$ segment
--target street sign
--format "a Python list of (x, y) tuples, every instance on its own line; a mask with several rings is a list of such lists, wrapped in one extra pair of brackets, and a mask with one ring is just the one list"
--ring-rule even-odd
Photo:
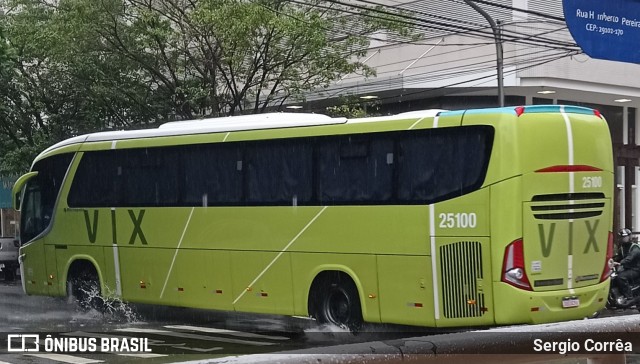
[(640, 0), (563, 0), (564, 14), (568, 28), (576, 42), (586, 54), (593, 58), (633, 63), (640, 63)]
[(2, 184), (0, 190), (0, 208), (12, 208), (12, 188), (17, 178), (16, 176), (0, 176), (0, 181)]

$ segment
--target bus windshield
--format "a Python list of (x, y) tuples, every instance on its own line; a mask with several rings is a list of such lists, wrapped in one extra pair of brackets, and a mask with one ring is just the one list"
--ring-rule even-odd
[(59, 190), (73, 154), (61, 154), (37, 162), (31, 170), (40, 172), (39, 174), (28, 182), (25, 189), (22, 206), (20, 240), (21, 244), (25, 244), (42, 233), (49, 225), (52, 219), (53, 211)]

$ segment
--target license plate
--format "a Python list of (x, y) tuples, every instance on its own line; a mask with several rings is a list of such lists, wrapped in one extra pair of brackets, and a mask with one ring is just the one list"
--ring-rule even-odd
[(573, 298), (571, 299), (563, 299), (562, 303), (562, 307), (565, 308), (569, 308), (578, 307), (580, 303), (578, 298)]

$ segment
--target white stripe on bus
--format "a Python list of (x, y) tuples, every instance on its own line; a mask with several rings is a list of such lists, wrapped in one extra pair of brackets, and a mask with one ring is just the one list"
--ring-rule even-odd
[[(568, 165), (574, 165), (575, 161), (574, 160), (574, 148), (573, 135), (570, 120), (568, 115), (565, 111), (564, 106), (561, 106), (560, 111), (565, 123), (566, 128), (567, 132), (568, 152)], [(575, 172), (569, 172), (570, 179), (569, 184), (569, 192), (572, 193), (575, 191), (574, 182)]]
[(223, 142), (225, 142), (230, 135), (230, 132), (227, 132), (224, 137), (222, 141)]
[(573, 288), (573, 268), (573, 255), (569, 254), (571, 255), (568, 255), (568, 273), (567, 275), (568, 279), (567, 286), (571, 294), (575, 294), (575, 290)]
[[(437, 321), (439, 318), (439, 289), (438, 284), (436, 248), (435, 225), (435, 208), (434, 204), (429, 205), (430, 223), (430, 248), (431, 252), (432, 274), (433, 289), (434, 309), (434, 316)], [(438, 128), (439, 119), (439, 115), (435, 115), (433, 122), (433, 128)]]
[(184, 325), (166, 325), (165, 328), (171, 329), (182, 330), (186, 330), (210, 333), (218, 333), (225, 334), (233, 336), (251, 338), (258, 338), (276, 340), (289, 340), (289, 337), (279, 336), (275, 336), (259, 334), (247, 332), (236, 331), (232, 330), (203, 327), (192, 326)]
[(117, 298), (122, 296), (121, 279), (118, 248), (117, 244), (113, 244), (112, 248), (113, 250), (114, 263), (114, 267), (116, 278), (116, 294)]
[[(113, 249), (114, 265), (115, 276), (116, 282), (116, 296), (120, 297), (122, 296), (121, 279), (121, 275), (119, 259), (118, 246), (114, 240), (113, 246), (112, 244)], [(115, 211), (115, 208), (112, 208), (112, 211)]]
[(427, 118), (427, 116), (423, 116), (425, 117), (420, 118), (410, 126), (407, 130), (411, 130), (418, 124), (423, 120), (426, 118)]
[(113, 140), (111, 145), (111, 149), (114, 150), (116, 149), (117, 140)]
[[(285, 246), (283, 250), (279, 252), (277, 256), (265, 267), (263, 271), (259, 273), (257, 277), (247, 286), (248, 288), (253, 286), (266, 272), (288, 249), (315, 221), (327, 208), (329, 206), (324, 206), (321, 211), (317, 213), (301, 231)], [(243, 297), (247, 290), (243, 290), (240, 294), (233, 302), (234, 305)]]
[[(568, 115), (565, 110), (565, 106), (560, 106), (560, 111), (564, 121), (567, 132), (568, 158), (568, 165), (574, 165), (575, 162), (574, 157), (574, 145), (572, 129), (570, 120)], [(573, 273), (573, 255), (568, 255), (567, 277), (568, 281), (567, 286), (569, 290), (570, 294), (575, 294), (575, 290), (573, 288), (573, 283), (572, 279)], [(575, 172), (571, 171), (569, 174), (569, 193), (575, 193)], [(570, 199), (569, 204), (573, 206), (574, 201)], [(570, 213), (575, 211), (574, 209), (570, 209)], [(571, 225), (573, 222), (573, 218), (569, 222)]]
[(63, 354), (59, 354), (49, 353), (47, 354), (25, 354), (25, 355), (61, 362), (73, 364), (83, 364), (98, 363), (102, 363), (102, 360), (89, 359), (70, 355)]
[(432, 273), (433, 291), (434, 307), (434, 311), (435, 319), (438, 320), (439, 318), (439, 292), (437, 276), (437, 266), (436, 251), (435, 228), (435, 208), (434, 204), (429, 205), (430, 225), (430, 247), (431, 253)]
[(171, 337), (175, 337), (185, 339), (202, 340), (235, 344), (258, 346), (268, 346), (275, 345), (277, 343), (248, 340), (235, 339), (215, 336), (194, 334), (188, 333), (168, 331), (168, 330), (149, 329), (139, 328), (123, 328), (116, 331), (139, 333), (143, 333)]
[(186, 232), (193, 214), (195, 207), (192, 207), (192, 209), (190, 213), (179, 241), (176, 249), (170, 266), (160, 295), (160, 298), (162, 298), (164, 293), (171, 273), (178, 253), (180, 249), (182, 243)]

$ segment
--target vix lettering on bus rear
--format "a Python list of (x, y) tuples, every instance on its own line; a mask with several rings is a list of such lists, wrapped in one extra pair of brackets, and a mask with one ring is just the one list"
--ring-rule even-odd
[[(147, 241), (142, 228), (142, 223), (146, 209), (139, 210), (138, 215), (134, 210), (128, 209), (128, 214), (133, 225), (133, 227), (129, 241), (129, 244), (134, 244), (139, 239), (142, 245), (147, 245)], [(89, 210), (84, 210), (84, 215), (88, 239), (90, 243), (95, 243), (98, 235), (98, 226), (100, 210), (94, 210), (91, 217)], [(116, 211), (111, 209), (111, 220), (112, 244), (118, 244), (117, 237), (117, 226)]]
[[(543, 224), (538, 224), (538, 229), (542, 253), (545, 258), (550, 256), (556, 232), (556, 223), (552, 223), (546, 226)], [(587, 254), (592, 248), (594, 252), (599, 252), (599, 249), (597, 245), (596, 233), (600, 220), (590, 221), (585, 219), (586, 229), (588, 236), (587, 240), (584, 244), (583, 254)], [(573, 236), (574, 222), (570, 222), (568, 225), (568, 254), (572, 256), (574, 245)]]

